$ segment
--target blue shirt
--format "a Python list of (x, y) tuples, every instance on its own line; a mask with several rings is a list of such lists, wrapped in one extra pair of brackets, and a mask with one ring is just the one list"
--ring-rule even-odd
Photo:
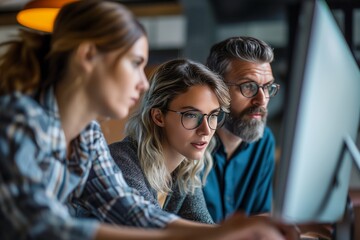
[(273, 134), (269, 128), (265, 128), (263, 137), (259, 140), (253, 143), (241, 143), (229, 160), (227, 162), (227, 155), (223, 145), (219, 137), (216, 137), (217, 143), (213, 156), (214, 158), (214, 165), (208, 176), (206, 184), (204, 188), (204, 193), (208, 209), (215, 222), (219, 222), (234, 212), (239, 211), (248, 214), (257, 214), (270, 212), (271, 208), (272, 192), (272, 180), (275, 162), (274, 161), (275, 142)]
[(163, 227), (173, 220), (177, 218), (156, 208), (125, 183), (121, 172), (111, 157), (105, 140), (97, 122), (91, 122), (72, 143), (73, 152), (71, 157), (67, 160), (66, 153), (66, 143), (59, 116), (57, 104), (51, 88), (37, 101), (28, 96), (17, 93), (0, 97), (0, 239), (92, 239), (98, 226), (98, 222), (91, 219), (82, 219), (74, 217), (87, 213), (105, 222), (118, 223), (127, 225), (149, 227)]

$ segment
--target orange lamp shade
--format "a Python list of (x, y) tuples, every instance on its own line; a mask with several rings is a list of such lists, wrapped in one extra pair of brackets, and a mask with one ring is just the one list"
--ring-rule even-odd
[(39, 30), (45, 32), (52, 32), (53, 28), (54, 21), (61, 7), (66, 4), (77, 0), (33, 0), (26, 4), (23, 9), (18, 13), (16, 17), (18, 22), (19, 23), (24, 26), (32, 29)]

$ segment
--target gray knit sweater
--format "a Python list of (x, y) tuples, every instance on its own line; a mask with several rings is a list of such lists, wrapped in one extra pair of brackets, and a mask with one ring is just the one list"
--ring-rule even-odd
[[(130, 187), (135, 188), (144, 198), (160, 208), (161, 208), (157, 200), (157, 193), (150, 185), (140, 166), (139, 160), (137, 156), (137, 144), (128, 137), (127, 136), (124, 140), (110, 144), (109, 147), (111, 154), (117, 164), (120, 168), (126, 181)], [(164, 204), (163, 209), (168, 212), (173, 213), (183, 218), (199, 222), (212, 224), (214, 223), (207, 209), (203, 194), (202, 189), (197, 188), (194, 194), (181, 194), (179, 191), (176, 183), (174, 183), (172, 191), (167, 197)]]

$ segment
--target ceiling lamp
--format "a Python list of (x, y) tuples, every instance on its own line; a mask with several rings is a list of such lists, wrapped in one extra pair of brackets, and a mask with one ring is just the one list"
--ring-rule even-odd
[(22, 10), (18, 13), (16, 17), (18, 22), (22, 25), (29, 28), (46, 32), (52, 32), (53, 28), (53, 24), (59, 10), (62, 6), (68, 3), (72, 2), (77, 0), (34, 0), (27, 3)]

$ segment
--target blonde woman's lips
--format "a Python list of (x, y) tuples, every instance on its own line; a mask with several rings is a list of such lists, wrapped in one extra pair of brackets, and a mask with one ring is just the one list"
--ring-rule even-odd
[(207, 147), (207, 142), (194, 142), (190, 144), (195, 147), (197, 149), (201, 150)]

